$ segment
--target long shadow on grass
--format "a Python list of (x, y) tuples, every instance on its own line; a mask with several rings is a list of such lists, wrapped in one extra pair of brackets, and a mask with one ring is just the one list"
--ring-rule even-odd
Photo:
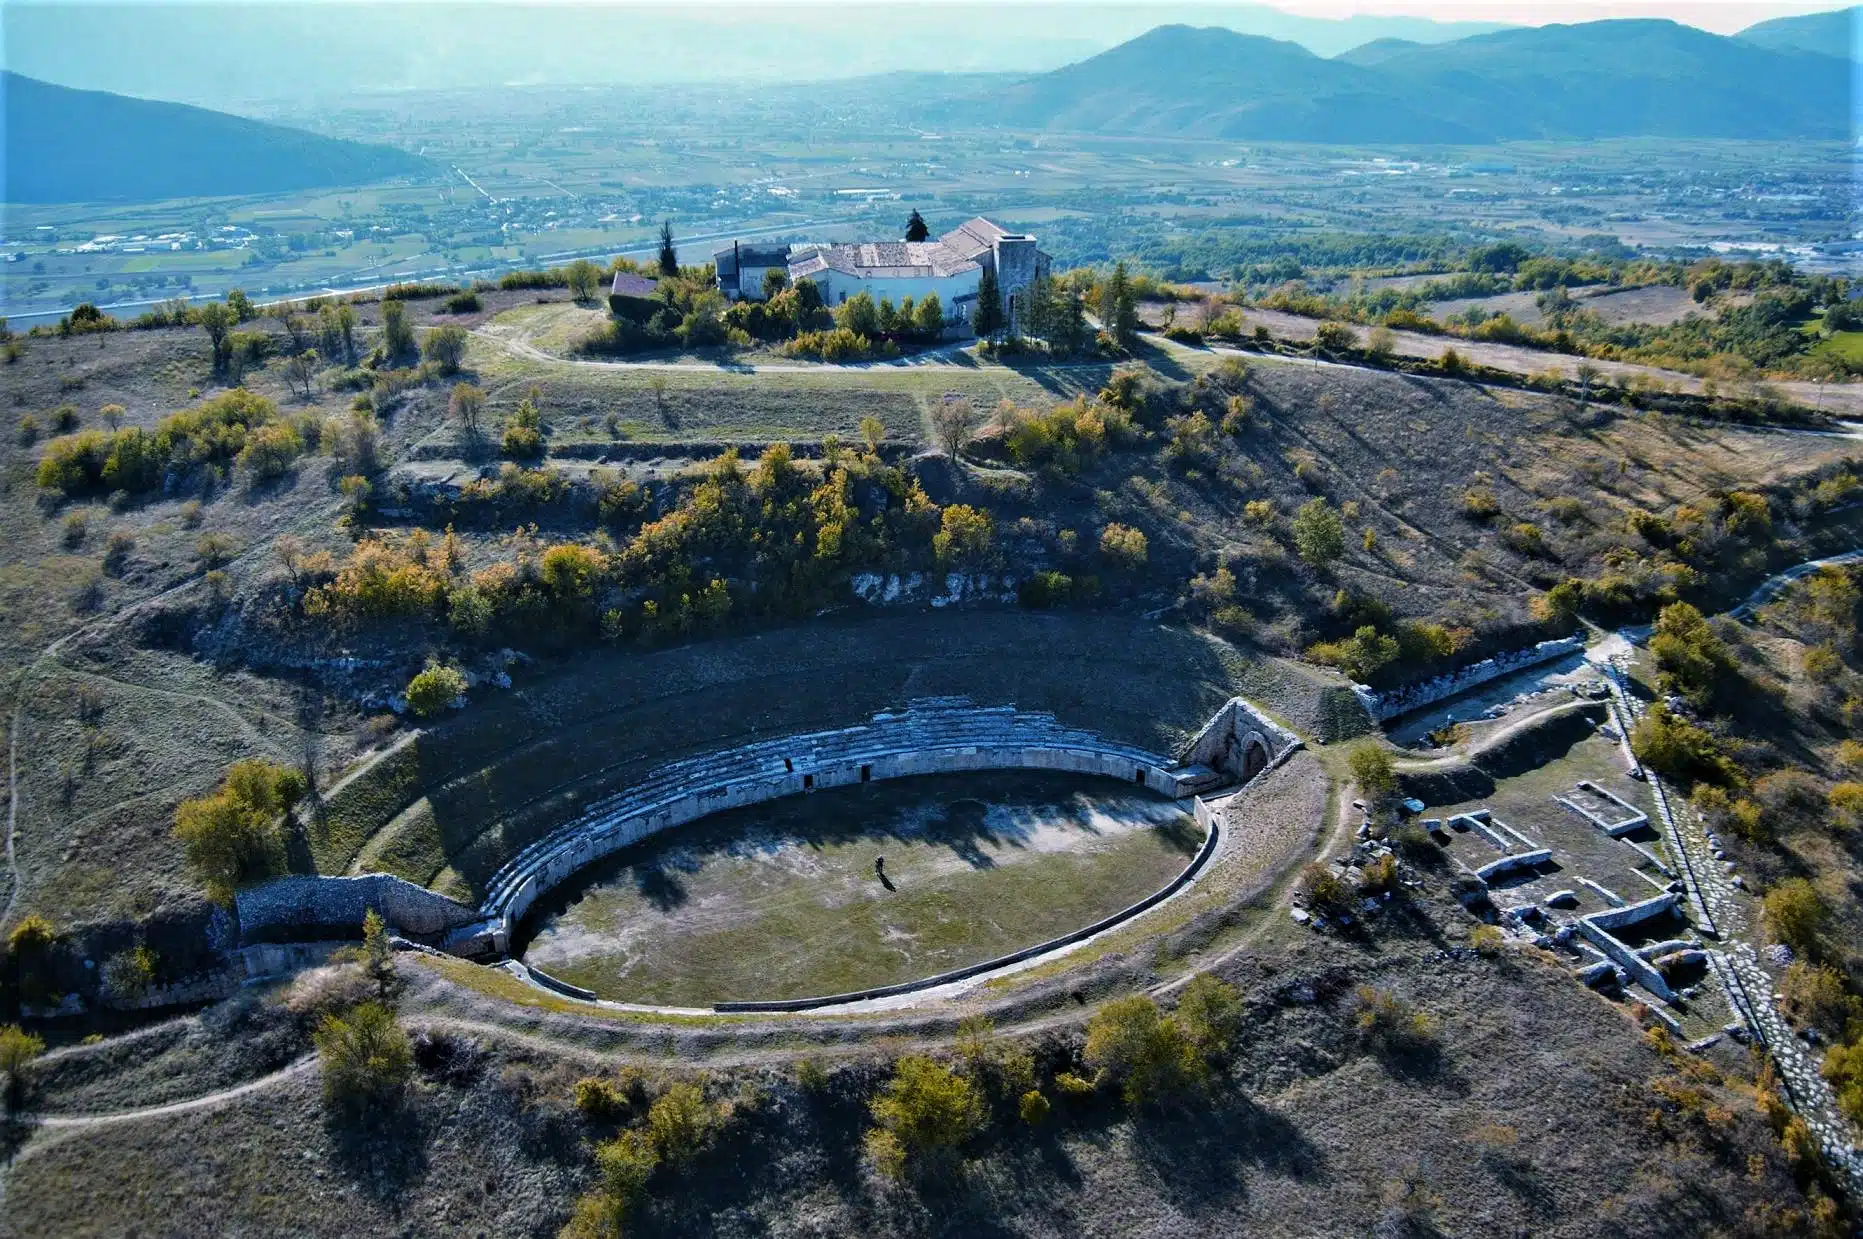
[(1180, 1209), (1195, 1213), (1249, 1197), (1244, 1172), (1250, 1169), (1299, 1179), (1324, 1169), (1327, 1157), (1292, 1123), (1238, 1090), (1221, 1090), (1207, 1103), (1171, 1111), (1141, 1111), (1135, 1122), (1131, 1150), (1137, 1161), (1149, 1171), (1160, 1193)]
[(356, 1115), (334, 1108), (326, 1114), (325, 1127), (335, 1164), (345, 1177), (376, 1201), (386, 1203), (401, 1200), (413, 1185), (424, 1178), (428, 1169), (427, 1144), (427, 1125), (415, 1106), (402, 1104), (388, 1110)]
[[(996, 868), (1001, 852), (1028, 849), (1040, 829), (1063, 829), (1087, 838), (1101, 838), (1107, 831), (1094, 817), (1105, 802), (1100, 796), (1070, 792), (1062, 796), (1028, 795), (1033, 784), (1024, 776), (963, 775), (965, 795), (940, 794), (948, 776), (891, 781), (887, 785), (839, 789), (820, 797), (793, 798), (725, 813), (662, 838), (650, 839), (595, 863), (537, 905), (532, 924), (560, 914), (591, 888), (627, 882), (661, 912), (685, 905), (690, 894), (679, 874), (692, 874), (720, 856), (766, 856), (795, 845), (817, 850), (850, 845), (873, 845), (883, 855), (886, 846), (928, 845), (945, 849), (975, 871)], [(1188, 860), (1202, 843), (1202, 834), (1189, 817), (1178, 815), (1153, 827), (1162, 843)], [(1108, 779), (1095, 793), (1144, 796), (1148, 807), (1155, 797)], [(1005, 812), (994, 811), (1005, 800), (1013, 803)]]

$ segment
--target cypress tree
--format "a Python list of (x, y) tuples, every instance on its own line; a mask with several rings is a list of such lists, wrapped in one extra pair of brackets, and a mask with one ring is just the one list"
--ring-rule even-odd
[(678, 272), (677, 254), (670, 221), (663, 221), (660, 239), (658, 262), (659, 269), (662, 276), (676, 276)]
[(984, 339), (993, 336), (1003, 327), (1003, 313), (999, 287), (994, 270), (986, 267), (983, 271), (979, 281), (977, 305), (973, 320), (973, 327), (977, 336)]

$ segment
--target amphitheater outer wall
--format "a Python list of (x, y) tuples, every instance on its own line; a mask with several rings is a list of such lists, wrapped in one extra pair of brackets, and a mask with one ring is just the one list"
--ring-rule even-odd
[(594, 861), (659, 833), (718, 813), (815, 791), (914, 776), (1019, 769), (1099, 776), (1142, 785), (1173, 799), (1181, 799), (1206, 782), (1196, 772), (1175, 766), (1161, 759), (1117, 748), (1101, 751), (1085, 748), (966, 746), (892, 754), (856, 755), (793, 772), (732, 780), (692, 789), (654, 807), (612, 820), (594, 820), (583, 823), (505, 891), (495, 891), (481, 911), (498, 921), (495, 931), (500, 949), (509, 950), (514, 930), (538, 898)]

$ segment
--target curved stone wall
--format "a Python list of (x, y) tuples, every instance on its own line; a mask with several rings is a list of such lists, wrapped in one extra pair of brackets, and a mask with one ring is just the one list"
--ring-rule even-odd
[(654, 834), (723, 811), (807, 792), (893, 778), (1000, 769), (1044, 770), (1101, 776), (1139, 784), (1176, 800), (1224, 780), (1205, 766), (1183, 764), (1056, 723), (1052, 715), (1005, 707), (981, 708), (962, 698), (915, 699), (905, 711), (876, 714), (868, 723), (850, 728), (785, 737), (669, 764), (626, 792), (601, 801), (519, 854), (494, 876), (479, 910), (499, 950), (509, 950), (514, 929), (539, 897), (590, 863)]

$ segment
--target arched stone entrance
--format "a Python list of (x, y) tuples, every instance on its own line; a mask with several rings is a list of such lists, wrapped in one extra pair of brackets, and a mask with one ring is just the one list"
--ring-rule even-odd
[(1242, 781), (1247, 782), (1267, 768), (1270, 759), (1267, 748), (1257, 737), (1251, 736), (1246, 747), (1241, 775)]

